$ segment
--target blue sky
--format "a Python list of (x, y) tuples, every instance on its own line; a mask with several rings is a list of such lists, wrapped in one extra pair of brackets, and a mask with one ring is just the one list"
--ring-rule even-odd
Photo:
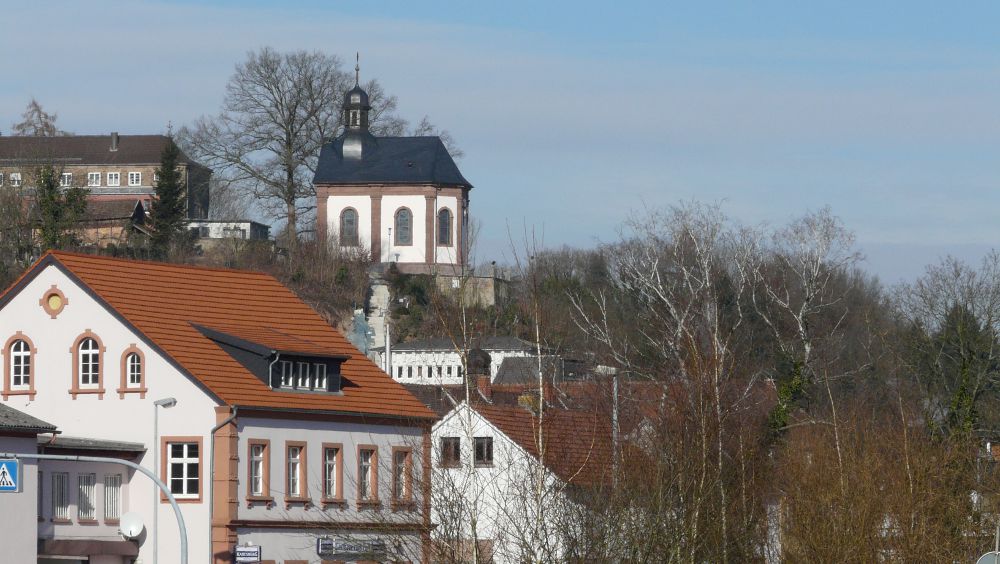
[(617, 238), (617, 227), (632, 210), (690, 199), (717, 202), (742, 223), (777, 223), (829, 204), (857, 234), (869, 268), (888, 283), (917, 276), (926, 264), (948, 252), (975, 261), (1000, 238), (996, 210), (1000, 204), (1000, 36), (996, 32), (1000, 6), (994, 3), (888, 2), (438, 2), (229, 1), (129, 2), (94, 0), (87, 2), (4, 2), (5, 27), (0, 42), (0, 129), (9, 128), (32, 95), (59, 114), (62, 127), (78, 133), (163, 131), (168, 120), (178, 125), (217, 111), (234, 64), (256, 47), (317, 49), (349, 58), (361, 50), (363, 74), (378, 77), (400, 100), (401, 114), (415, 121), (425, 114), (453, 134), (467, 154), (459, 165), (475, 187), (470, 208), (482, 225), (478, 259), (504, 259), (508, 224), (518, 233), (525, 224), (543, 233), (546, 246), (586, 246)]

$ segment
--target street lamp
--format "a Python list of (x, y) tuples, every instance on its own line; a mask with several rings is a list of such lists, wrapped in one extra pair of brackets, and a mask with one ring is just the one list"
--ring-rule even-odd
[[(168, 397), (153, 402), (154, 408), (154, 434), (152, 446), (153, 450), (153, 466), (152, 471), (159, 476), (159, 444), (158, 419), (159, 407), (168, 408), (174, 407), (177, 403), (176, 399), (172, 397)], [(158, 528), (159, 489), (154, 486), (153, 511), (153, 563), (157, 564), (158, 560)]]

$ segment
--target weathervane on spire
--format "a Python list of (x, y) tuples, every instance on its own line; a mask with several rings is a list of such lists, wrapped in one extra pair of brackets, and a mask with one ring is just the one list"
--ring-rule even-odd
[(360, 71), (359, 60), (359, 52), (356, 52), (356, 64), (355, 68), (356, 74), (356, 86), (359, 85), (359, 75)]

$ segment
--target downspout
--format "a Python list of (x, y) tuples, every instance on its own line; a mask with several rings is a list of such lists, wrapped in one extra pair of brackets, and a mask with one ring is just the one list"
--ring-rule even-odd
[[(214, 484), (215, 473), (214, 469), (215, 447), (215, 433), (220, 429), (235, 420), (237, 416), (238, 406), (233, 405), (231, 415), (226, 419), (211, 429), (210, 435), (210, 475), (211, 483), (209, 503), (209, 547), (210, 557), (207, 562), (212, 563), (214, 558), (214, 554), (212, 544), (212, 532), (214, 516)], [(277, 356), (275, 360), (271, 366), (277, 361)]]
[(273, 384), (272, 386), (271, 380), (273, 376), (273, 368), (275, 364), (279, 361), (281, 353), (277, 351), (271, 351), (275, 356), (274, 360), (269, 364), (268, 369), (268, 386), (273, 389)]

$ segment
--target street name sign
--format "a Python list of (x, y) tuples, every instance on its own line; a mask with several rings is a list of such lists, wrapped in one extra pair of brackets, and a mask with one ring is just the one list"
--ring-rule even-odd
[(257, 563), (261, 561), (262, 557), (262, 546), (236, 546), (234, 549), (234, 561), (237, 563)]
[(363, 540), (335, 539), (328, 537), (317, 538), (317, 555), (324, 558), (343, 560), (380, 560), (385, 558), (387, 550), (384, 540)]

